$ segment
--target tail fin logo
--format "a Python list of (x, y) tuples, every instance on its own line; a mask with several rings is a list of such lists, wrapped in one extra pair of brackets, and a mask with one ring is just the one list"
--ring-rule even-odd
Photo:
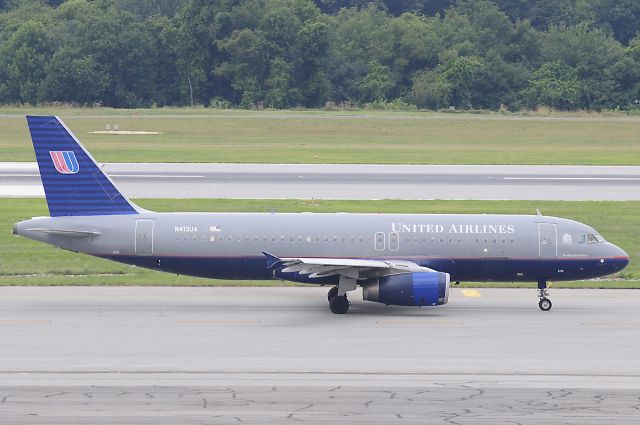
[(64, 174), (76, 174), (79, 170), (79, 165), (74, 152), (72, 151), (49, 151), (51, 157), (54, 164), (55, 168), (59, 173)]

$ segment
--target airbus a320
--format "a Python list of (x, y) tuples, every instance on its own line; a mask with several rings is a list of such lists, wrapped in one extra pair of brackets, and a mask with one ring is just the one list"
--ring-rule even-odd
[(400, 306), (439, 306), (448, 302), (451, 281), (537, 281), (540, 310), (549, 311), (552, 306), (548, 291), (548, 282), (594, 278), (619, 272), (629, 263), (629, 257), (622, 249), (607, 241), (590, 226), (568, 219), (539, 215), (382, 214), (250, 213), (158, 213), (143, 209), (125, 197), (63, 122), (56, 116), (26, 116), (50, 214), (15, 223), (12, 233), (72, 251), (160, 271), (217, 279), (275, 279), (331, 286), (327, 296), (332, 313), (343, 314), (349, 310), (348, 293), (362, 286), (364, 300)]

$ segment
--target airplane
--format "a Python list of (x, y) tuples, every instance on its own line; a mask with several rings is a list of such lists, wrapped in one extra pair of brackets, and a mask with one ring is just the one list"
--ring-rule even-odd
[(447, 304), (451, 282), (469, 281), (538, 282), (539, 309), (549, 311), (552, 306), (548, 291), (549, 282), (595, 278), (620, 272), (630, 262), (627, 253), (605, 239), (592, 227), (573, 220), (541, 215), (449, 214), (250, 213), (158, 213), (141, 208), (125, 197), (65, 124), (57, 116), (26, 116), (50, 215), (14, 223), (12, 233), (68, 250), (145, 268), (178, 274), (220, 279), (272, 279), (331, 286), (327, 296), (331, 313), (343, 314), (349, 311), (348, 292), (363, 287), (363, 299), (389, 305), (414, 306), (435, 306)]

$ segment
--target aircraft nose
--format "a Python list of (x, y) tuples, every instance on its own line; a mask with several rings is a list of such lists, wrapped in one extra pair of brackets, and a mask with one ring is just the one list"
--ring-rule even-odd
[(629, 257), (627, 253), (621, 248), (616, 245), (612, 244), (613, 252), (612, 259), (617, 269), (620, 270), (624, 269), (628, 265), (629, 261)]

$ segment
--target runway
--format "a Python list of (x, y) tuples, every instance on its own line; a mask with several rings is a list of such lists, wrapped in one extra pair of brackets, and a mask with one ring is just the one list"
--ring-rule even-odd
[(417, 423), (478, 424), (512, 423), (529, 424), (635, 424), (640, 413), (640, 338), (640, 292), (620, 290), (551, 290), (554, 307), (548, 314), (538, 310), (535, 289), (505, 289), (453, 290), (449, 305), (433, 308), (390, 307), (362, 301), (359, 293), (351, 295), (352, 307), (348, 315), (333, 315), (327, 310), (326, 288), (306, 287), (243, 288), (239, 287), (181, 288), (143, 287), (0, 287), (0, 416), (3, 424), (151, 424), (184, 423), (209, 424), (250, 423), (376, 424)]
[[(105, 164), (103, 168), (130, 198), (224, 198), (247, 199), (411, 199), (419, 200), (440, 199), (507, 200), (640, 200), (640, 167), (626, 166), (527, 166), (483, 165), (472, 166), (452, 165), (361, 165), (257, 164)], [(0, 163), (0, 197), (43, 197), (36, 163)]]

